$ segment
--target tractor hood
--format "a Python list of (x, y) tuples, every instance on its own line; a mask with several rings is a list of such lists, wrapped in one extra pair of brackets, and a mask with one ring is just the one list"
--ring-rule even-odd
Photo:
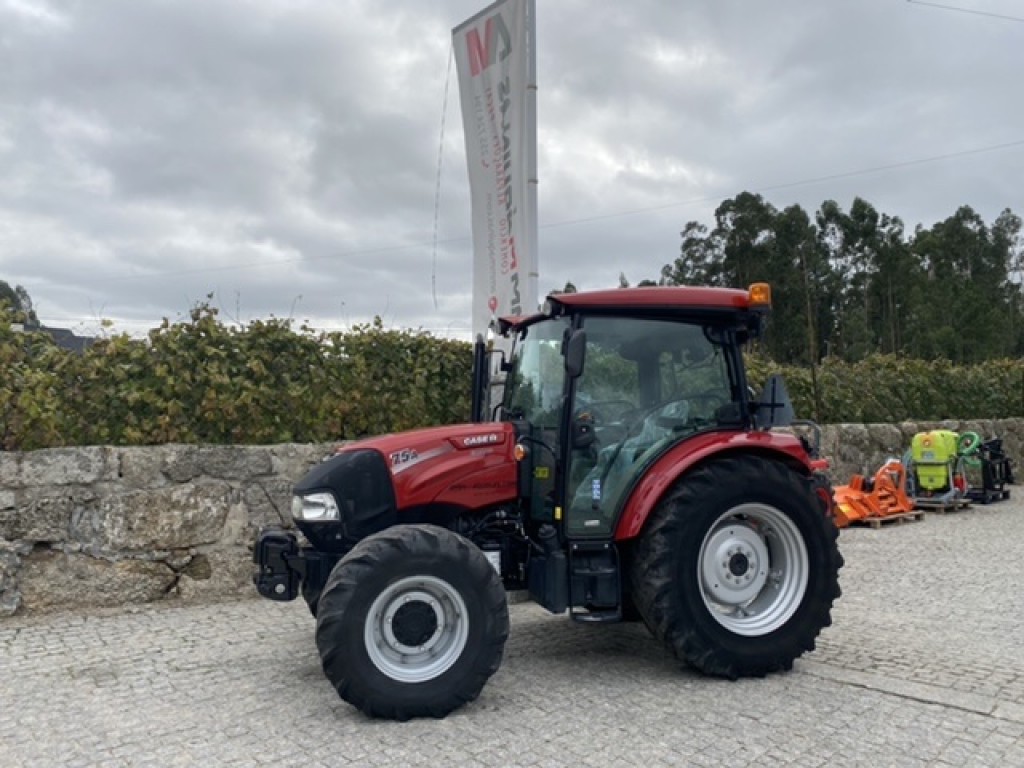
[(430, 503), (449, 503), (473, 509), (513, 499), (516, 494), (516, 469), (513, 453), (515, 437), (512, 425), (507, 422), (473, 423), (424, 429), (373, 438), (339, 448), (339, 456), (351, 450), (375, 450), (383, 456), (392, 476), (399, 509)]
[[(479, 509), (514, 501), (517, 494), (517, 467), (513, 455), (515, 433), (510, 422), (493, 422), (437, 427), (375, 437), (340, 446), (334, 455), (312, 469), (294, 487), (295, 496), (321, 498), (328, 493), (336, 506), (317, 519), (303, 518), (301, 501), (295, 502), (296, 523), (317, 546), (323, 547), (327, 536), (340, 547), (342, 538), (348, 546), (369, 534), (398, 523), (419, 521), (419, 516), (432, 507), (440, 506), (449, 511)], [(331, 507), (330, 497), (321, 502)]]

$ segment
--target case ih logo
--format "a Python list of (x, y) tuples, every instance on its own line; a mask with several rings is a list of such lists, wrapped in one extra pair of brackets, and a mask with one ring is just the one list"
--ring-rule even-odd
[(481, 39), (479, 27), (473, 27), (466, 34), (466, 42), (471, 74), (474, 78), (495, 62), (499, 56), (495, 38), (496, 33), (500, 40), (501, 46), (500, 59), (504, 60), (510, 55), (512, 48), (511, 36), (499, 12), (485, 20), (483, 40)]
[(466, 447), (470, 447), (484, 445), (489, 445), (497, 443), (501, 441), (501, 435), (496, 433), (491, 433), (489, 434), (467, 437), (463, 439), (462, 444)]

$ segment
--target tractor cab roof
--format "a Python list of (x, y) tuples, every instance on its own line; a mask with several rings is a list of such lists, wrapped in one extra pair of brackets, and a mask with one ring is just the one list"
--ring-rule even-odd
[(765, 283), (755, 283), (747, 290), (711, 287), (681, 286), (653, 286), (610, 289), (578, 293), (549, 294), (541, 312), (531, 315), (499, 318), (498, 323), (500, 334), (506, 335), (547, 318), (566, 314), (585, 313), (615, 314), (626, 316), (669, 315), (685, 315), (711, 318), (724, 315), (738, 316), (753, 313), (762, 314), (771, 307), (770, 287)]

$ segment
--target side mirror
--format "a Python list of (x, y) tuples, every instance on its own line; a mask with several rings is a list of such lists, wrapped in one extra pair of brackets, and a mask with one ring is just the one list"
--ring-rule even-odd
[(567, 375), (571, 378), (577, 378), (583, 373), (584, 367), (586, 340), (586, 334), (584, 330), (578, 329), (571, 333), (565, 345), (565, 368)]
[(781, 375), (773, 373), (767, 380), (763, 391), (755, 405), (757, 426), (763, 429), (788, 426), (795, 420), (796, 416), (788, 391)]

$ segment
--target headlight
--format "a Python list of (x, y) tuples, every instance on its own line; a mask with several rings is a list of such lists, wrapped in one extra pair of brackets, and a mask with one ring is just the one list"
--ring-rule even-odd
[(320, 492), (301, 496), (297, 495), (292, 497), (292, 514), (295, 519), (309, 521), (319, 521), (340, 520), (339, 508), (332, 493), (326, 492)]

